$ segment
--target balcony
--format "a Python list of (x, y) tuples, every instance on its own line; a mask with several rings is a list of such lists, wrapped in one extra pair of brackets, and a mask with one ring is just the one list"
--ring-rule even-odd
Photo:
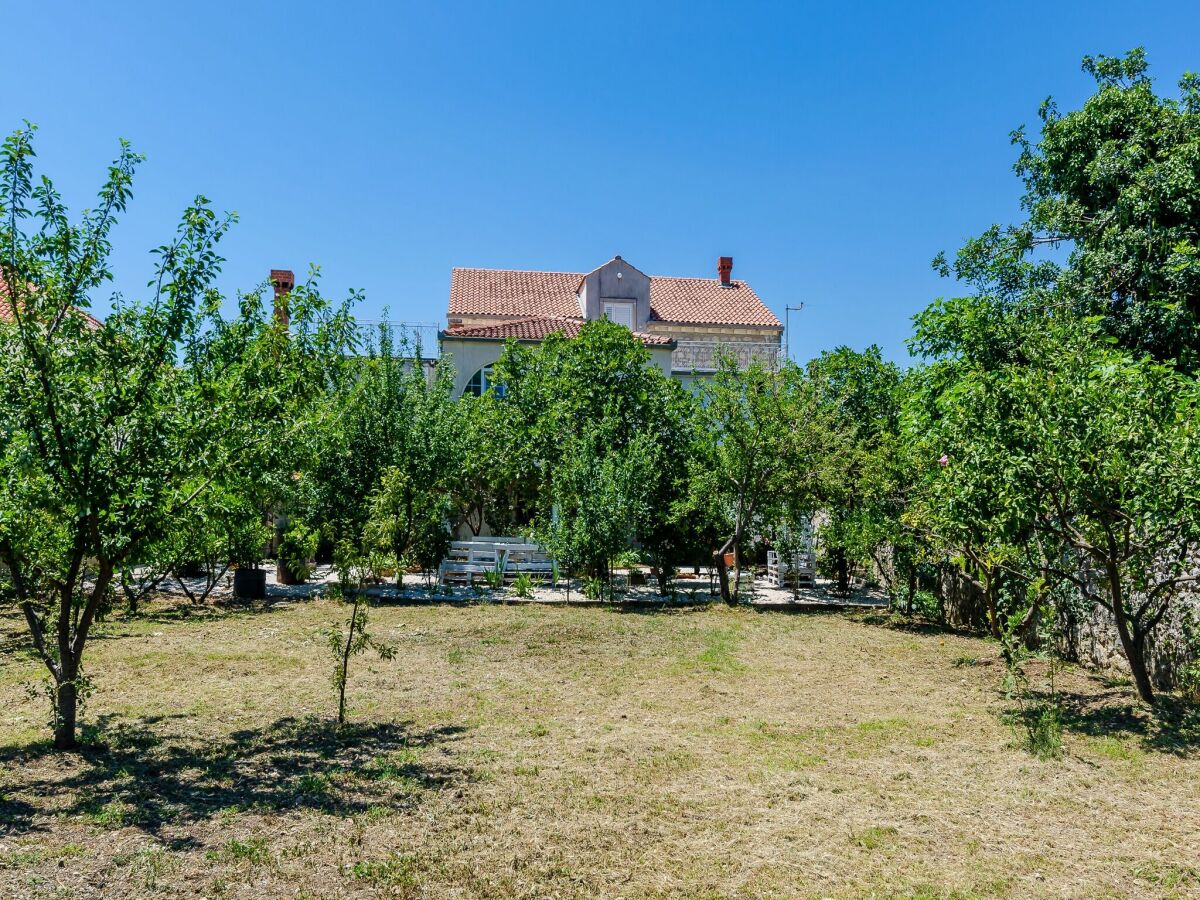
[(672, 371), (683, 373), (710, 373), (716, 371), (718, 358), (723, 354), (733, 356), (739, 369), (746, 369), (755, 358), (768, 367), (778, 366), (783, 357), (783, 349), (780, 343), (728, 341), (678, 341), (676, 349), (672, 352)]

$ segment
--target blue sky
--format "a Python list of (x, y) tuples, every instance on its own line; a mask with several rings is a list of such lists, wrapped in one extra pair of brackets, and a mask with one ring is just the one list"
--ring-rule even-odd
[(832, 346), (880, 344), (891, 358), (904, 359), (911, 315), (954, 287), (932, 274), (929, 259), (993, 223), (1015, 217), (1020, 192), (1007, 135), (1018, 124), (1035, 124), (1038, 105), (1049, 94), (1069, 109), (1090, 92), (1080, 58), (1144, 45), (1161, 90), (1171, 89), (1183, 70), (1200, 68), (1198, 3), (549, 3), (40, 3), (6, 3), (0, 124), (7, 133), (27, 118), (39, 125), (39, 162), (75, 208), (88, 205), (122, 136), (148, 156), (115, 243), (116, 290), (138, 297), (150, 275), (149, 249), (167, 240), (183, 207), (198, 191), (242, 218), (223, 246), (226, 290), (252, 287), (273, 267), (321, 266), (325, 292), (366, 291), (361, 317), (444, 323), (450, 271), (454, 265), (585, 271), (618, 253), (649, 274), (712, 276), (722, 253), (782, 318), (785, 305), (805, 304), (792, 318), (792, 354), (802, 360)]

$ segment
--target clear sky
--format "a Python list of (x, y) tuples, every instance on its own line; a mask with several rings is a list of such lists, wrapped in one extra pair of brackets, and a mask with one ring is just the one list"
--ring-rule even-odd
[(1065, 110), (1087, 96), (1091, 81), (1079, 68), (1081, 56), (1145, 46), (1161, 90), (1172, 89), (1182, 71), (1200, 68), (1200, 2), (755, 3), (559, 2), (536, 3), (76, 2), (4, 0), (0, 126), (8, 133), (25, 118), (39, 124), (39, 160), (75, 209), (89, 205), (122, 136), (148, 155), (115, 245), (116, 289), (136, 297), (150, 276), (149, 249), (168, 240), (180, 210), (199, 191), (242, 219), (223, 246), (226, 290), (253, 287), (271, 269), (320, 265), (327, 294), (364, 289), (361, 317), (444, 323), (452, 265), (586, 271), (619, 253), (648, 274), (713, 276), (718, 255), (734, 256), (734, 277), (747, 279), (782, 319), (785, 305), (805, 305), (792, 319), (791, 351), (800, 360), (837, 345), (881, 344), (890, 357), (903, 360), (911, 316), (935, 297), (954, 290), (928, 267), (933, 254), (1016, 214), (1020, 191), (1007, 134), (1022, 123), (1034, 125), (1040, 100), (1052, 94)]

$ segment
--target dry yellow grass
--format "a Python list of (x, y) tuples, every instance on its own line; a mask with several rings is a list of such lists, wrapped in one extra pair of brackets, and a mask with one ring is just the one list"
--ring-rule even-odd
[(60, 758), (44, 749), (43, 708), (27, 699), (21, 684), (38, 675), (31, 658), (12, 650), (0, 662), (0, 896), (418, 897), (1181, 896), (1200, 893), (1200, 765), (1194, 721), (1166, 726), (1134, 707), (1130, 690), (1082, 672), (1064, 678), (1071, 712), (1064, 757), (1044, 762), (1028, 754), (1005, 719), (1000, 665), (966, 665), (994, 658), (994, 649), (976, 638), (899, 629), (864, 615), (797, 615), (712, 608), (655, 613), (589, 608), (402, 606), (372, 610), (372, 630), (400, 646), (396, 661), (358, 660), (349, 686), (355, 727), (338, 736), (326, 724), (334, 705), (322, 630), (345, 613), (332, 601), (320, 600), (257, 612), (211, 614), (187, 622), (162, 606), (145, 619), (109, 621), (90, 647), (89, 670), (98, 687), (84, 718), (99, 728), (85, 753)]

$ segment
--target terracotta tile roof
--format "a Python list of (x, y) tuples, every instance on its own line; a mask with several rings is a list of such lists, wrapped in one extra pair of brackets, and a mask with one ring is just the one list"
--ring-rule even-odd
[[(13, 306), (9, 296), (6, 283), (0, 278), (0, 323), (9, 324), (13, 323), (15, 319)], [(94, 331), (103, 327), (103, 323), (86, 311), (78, 308), (74, 310), (82, 316), (90, 329)]]
[[(577, 337), (585, 321), (579, 317), (543, 316), (527, 318), (481, 326), (454, 326), (441, 333), (446, 338), (458, 338), (496, 340), (540, 341), (552, 334), (559, 333), (568, 338)], [(652, 346), (673, 346), (674, 340), (666, 335), (635, 332), (645, 345)]]
[[(575, 273), (457, 268), (452, 270), (449, 315), (484, 315), (502, 317), (578, 317), (580, 312), (576, 292), (584, 273)], [(778, 319), (745, 282), (735, 280), (730, 287), (723, 287), (717, 279), (650, 276), (651, 320), (684, 324), (783, 327)]]

